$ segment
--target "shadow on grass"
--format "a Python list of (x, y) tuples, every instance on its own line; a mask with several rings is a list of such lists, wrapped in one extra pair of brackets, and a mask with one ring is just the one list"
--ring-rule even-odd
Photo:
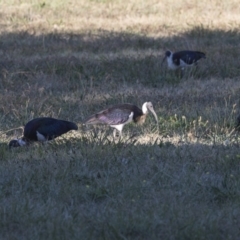
[(6, 70), (15, 72), (32, 73), (43, 72), (47, 74), (56, 74), (62, 77), (69, 76), (69, 69), (73, 78), (78, 72), (88, 79), (93, 78), (100, 83), (106, 82), (107, 79), (111, 78), (115, 81), (125, 81), (129, 83), (133, 83), (140, 82), (144, 84), (156, 84), (160, 81), (164, 81), (165, 77), (160, 65), (165, 50), (170, 49), (174, 51), (186, 49), (206, 51), (207, 56), (207, 60), (200, 63), (200, 69), (196, 76), (200, 78), (218, 77), (219, 78), (230, 78), (239, 76), (239, 68), (237, 60), (239, 55), (239, 31), (235, 30), (231, 31), (215, 30), (206, 29), (202, 27), (196, 27), (189, 31), (183, 33), (179, 36), (156, 38), (124, 32), (111, 32), (99, 30), (99, 32), (75, 34), (69, 33), (54, 33), (46, 35), (35, 36), (26, 32), (2, 34), (1, 37), (0, 48), (2, 49), (1, 64), (2, 71)]
[[(54, 239), (65, 235), (73, 239), (95, 239), (102, 235), (106, 239), (126, 238), (131, 239), (156, 239), (173, 237), (177, 239), (183, 239), (187, 236), (192, 239), (204, 234), (205, 239), (219, 232), (218, 239), (224, 239), (230, 235), (236, 240), (238, 236), (238, 223), (235, 217), (239, 215), (238, 209), (239, 201), (239, 147), (211, 146), (200, 144), (188, 144), (177, 147), (170, 143), (152, 144), (114, 143), (110, 141), (103, 135), (101, 139), (89, 138), (78, 138), (67, 141), (61, 141), (45, 146), (37, 146), (27, 149), (22, 148), (6, 153), (8, 159), (3, 159), (0, 164), (0, 181), (2, 185), (0, 202), (2, 207), (0, 211), (3, 217), (1, 236), (8, 236), (17, 235), (21, 237), (38, 235), (40, 231), (43, 238), (49, 237), (49, 224), (54, 227)], [(9, 232), (13, 225), (13, 221), (16, 226)]]

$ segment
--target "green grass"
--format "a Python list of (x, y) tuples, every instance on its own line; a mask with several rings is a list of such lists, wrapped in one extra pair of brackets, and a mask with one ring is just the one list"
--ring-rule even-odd
[[(198, 239), (221, 240), (239, 239), (240, 199), (240, 173), (239, 136), (233, 130), (239, 110), (240, 83), (239, 56), (239, 28), (240, 22), (238, 1), (187, 1), (99, 1), (13, 1), (0, 1), (0, 212), (0, 239)], [(130, 124), (124, 127), (122, 140), (114, 140), (112, 136), (113, 129), (106, 126), (83, 126), (82, 121), (90, 115), (113, 104), (129, 102), (140, 106), (147, 101), (152, 101), (160, 123), (157, 129), (154, 118), (150, 113), (143, 127)], [(78, 124), (79, 130), (65, 135), (57, 140), (43, 145), (35, 144), (30, 147), (9, 150), (7, 144), (10, 139), (21, 136), (23, 125), (34, 117), (49, 116), (73, 121)], [(197, 69), (187, 71), (182, 79), (166, 69), (166, 63), (160, 66), (166, 49), (174, 50), (191, 49), (206, 52), (207, 59), (201, 61)]]

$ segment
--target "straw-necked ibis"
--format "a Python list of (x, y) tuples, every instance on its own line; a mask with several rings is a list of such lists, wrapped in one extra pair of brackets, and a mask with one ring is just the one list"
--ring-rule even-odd
[(158, 124), (158, 119), (151, 102), (146, 102), (142, 105), (142, 109), (141, 109), (135, 105), (126, 103), (127, 104), (120, 104), (112, 106), (91, 116), (84, 121), (85, 124), (105, 124), (110, 126), (114, 128), (114, 133), (113, 131), (114, 138), (116, 135), (116, 129), (117, 131), (118, 129), (120, 137), (122, 135), (122, 131), (125, 124), (132, 122), (139, 123), (141, 124), (144, 123), (149, 110), (152, 112)]
[(175, 70), (175, 69), (180, 68), (184, 68), (190, 66), (196, 65), (198, 61), (202, 58), (206, 58), (206, 57), (205, 53), (197, 51), (183, 50), (185, 51), (181, 51), (173, 53), (170, 51), (166, 51), (165, 54), (163, 61), (164, 62), (167, 57), (168, 68)]
[(75, 123), (63, 120), (47, 117), (39, 117), (41, 118), (36, 118), (30, 121), (25, 125), (24, 130), (23, 137), (19, 139), (14, 139), (9, 142), (9, 147), (17, 147), (21, 146), (28, 145), (32, 142), (37, 141), (43, 142), (47, 141), (52, 140), (66, 133), (71, 130), (78, 130), (78, 126)]
[(181, 72), (182, 74), (185, 67), (196, 66), (198, 61), (203, 58), (207, 58), (206, 57), (205, 53), (197, 51), (183, 50), (185, 51), (181, 51), (173, 53), (171, 51), (167, 51), (165, 52), (165, 56), (163, 59), (162, 63), (167, 59), (168, 68), (172, 70), (176, 70), (180, 68), (182, 72)]

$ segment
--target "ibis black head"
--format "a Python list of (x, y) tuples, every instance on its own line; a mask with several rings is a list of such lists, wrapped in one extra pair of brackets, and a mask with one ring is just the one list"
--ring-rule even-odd
[(8, 145), (9, 147), (10, 148), (15, 147), (19, 147), (23, 146), (28, 145), (28, 143), (25, 139), (24, 137), (20, 139), (14, 139), (10, 141)]
[(165, 58), (168, 57), (170, 57), (172, 53), (172, 52), (168, 50), (168, 51), (165, 52)]
[(172, 52), (168, 50), (168, 51), (165, 52), (165, 55), (162, 61), (161, 66), (163, 63), (166, 59), (166, 58), (171, 56)]
[(14, 139), (10, 141), (8, 145), (10, 147), (8, 148), (16, 147), (20, 147), (20, 145), (18, 141), (19, 140)]

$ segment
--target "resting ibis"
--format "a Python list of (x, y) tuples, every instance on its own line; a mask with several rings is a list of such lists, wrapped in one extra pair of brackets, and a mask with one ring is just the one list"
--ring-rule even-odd
[(39, 117), (41, 118), (36, 118), (30, 121), (25, 125), (24, 130), (23, 137), (19, 139), (14, 139), (9, 142), (9, 147), (18, 147), (26, 145), (28, 145), (32, 142), (37, 141), (43, 142), (45, 141), (52, 140), (66, 133), (71, 130), (78, 130), (78, 126), (75, 123), (63, 120), (47, 117)]
[(194, 65), (196, 66), (198, 61), (203, 58), (207, 58), (206, 57), (205, 53), (197, 51), (183, 50), (185, 51), (181, 51), (173, 53), (171, 51), (167, 51), (165, 52), (165, 56), (162, 62), (163, 63), (167, 58), (168, 68), (172, 70), (176, 70), (180, 68), (183, 71), (185, 67), (194, 66)]
[(133, 122), (141, 124), (144, 123), (149, 110), (151, 111), (155, 118), (158, 124), (158, 119), (151, 102), (146, 102), (142, 105), (142, 109), (139, 108), (135, 105), (126, 103), (127, 104), (120, 104), (112, 106), (93, 115), (88, 118), (83, 122), (86, 124), (105, 124), (110, 126), (114, 128), (114, 133), (113, 131), (114, 138), (116, 135), (116, 130), (118, 130), (121, 137), (122, 133), (122, 132), (124, 125), (133, 121)]

